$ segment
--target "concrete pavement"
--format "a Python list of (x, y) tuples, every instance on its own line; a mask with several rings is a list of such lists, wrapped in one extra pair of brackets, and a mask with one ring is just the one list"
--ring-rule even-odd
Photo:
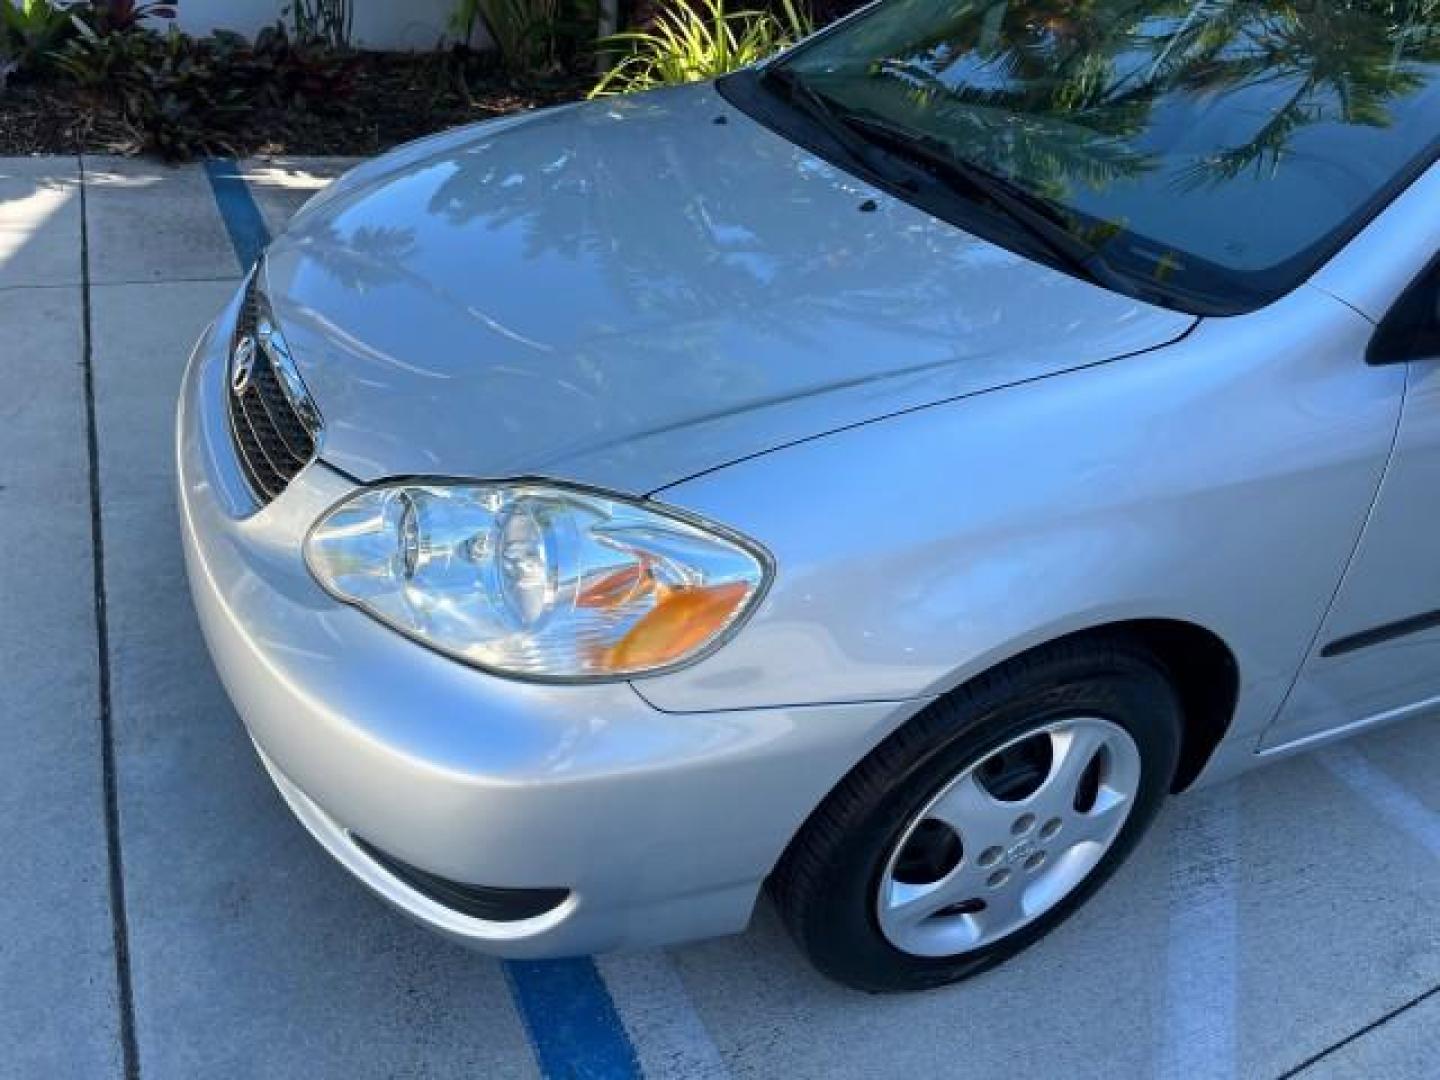
[(99, 700), (85, 387), (77, 164), (72, 159), (0, 163), (0, 549), (12, 554), (0, 561), (0, 821), (0, 1074), (112, 1075), (121, 1059), (116, 971), (108, 897), (108, 873)]
[[(189, 1078), (197, 1075), (338, 1077), (583, 1075), (587, 1032), (563, 999), (534, 996), (545, 978), (473, 955), (420, 931), (373, 900), (328, 860), (290, 818), (262, 772), (212, 671), (189, 606), (176, 533), (169, 431), (175, 387), (190, 344), (237, 283), (242, 270), (205, 170), (90, 157), (75, 159), (0, 160), (0, 561), (0, 883), (0, 1076)], [(633, 1064), (618, 1074), (655, 1077), (1086, 1076), (1247, 1077), (1440, 1076), (1440, 1048), (1432, 1039), (1440, 1003), (1440, 724), (1427, 719), (1175, 801), (1138, 855), (1087, 911), (1018, 961), (971, 984), (912, 998), (871, 998), (828, 985), (804, 965), (765, 906), (746, 935), (663, 952), (604, 958), (556, 982), (614, 1005)], [(243, 163), (249, 199), (271, 232), (340, 166), (333, 160)], [(93, 568), (97, 533), (104, 562), (99, 597)], [(90, 468), (88, 430), (93, 415), (97, 469)]]

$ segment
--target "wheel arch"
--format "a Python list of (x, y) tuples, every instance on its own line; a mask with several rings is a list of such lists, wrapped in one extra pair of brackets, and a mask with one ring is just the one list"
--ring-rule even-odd
[(1179, 697), (1184, 721), (1180, 759), (1171, 791), (1181, 792), (1195, 782), (1228, 732), (1236, 714), (1240, 690), (1239, 664), (1234, 652), (1218, 634), (1196, 623), (1180, 619), (1157, 617), (1138, 617), (1105, 622), (1044, 639), (991, 664), (967, 677), (965, 683), (1003, 665), (1023, 660), (1031, 654), (1063, 643), (1124, 639), (1144, 649), (1165, 669)]
[(1180, 761), (1171, 791), (1184, 791), (1197, 779), (1230, 729), (1238, 706), (1240, 683), (1238, 659), (1225, 641), (1213, 632), (1194, 623), (1172, 620), (1134, 620), (1115, 629), (1133, 636), (1165, 666), (1180, 698), (1185, 724)]

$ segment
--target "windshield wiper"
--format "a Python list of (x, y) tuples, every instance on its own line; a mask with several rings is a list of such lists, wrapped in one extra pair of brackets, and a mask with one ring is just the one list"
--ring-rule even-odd
[(801, 111), (871, 177), (889, 185), (897, 185), (913, 190), (913, 182), (898, 175), (881, 163), (874, 153), (871, 141), (850, 124), (851, 117), (791, 69), (773, 65), (762, 69), (761, 80), (773, 88), (777, 88), (791, 105)]
[(963, 188), (989, 202), (1022, 227), (1075, 273), (1096, 284), (1126, 294), (1134, 294), (1136, 283), (1113, 269), (1095, 247), (1071, 231), (1060, 212), (1043, 199), (1010, 180), (951, 154), (940, 141), (869, 117), (846, 112), (842, 121), (853, 130), (863, 133), (900, 157), (909, 159), (950, 188)]
[(1123, 294), (1135, 295), (1136, 283), (1113, 269), (1094, 246), (1072, 232), (1054, 206), (1014, 182), (952, 155), (941, 141), (849, 110), (817, 91), (798, 73), (782, 65), (765, 67), (760, 78), (782, 92), (791, 105), (801, 110), (874, 179), (913, 193), (920, 187), (911, 176), (900, 177), (893, 169), (879, 163), (873, 151), (877, 147), (892, 157), (902, 159), (930, 178), (953, 190), (962, 189), (994, 206), (1079, 277)]

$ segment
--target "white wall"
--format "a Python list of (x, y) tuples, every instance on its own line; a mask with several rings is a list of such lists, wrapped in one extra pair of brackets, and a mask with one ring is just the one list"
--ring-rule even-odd
[[(355, 43), (364, 47), (402, 49), (429, 49), (445, 34), (448, 18), (454, 6), (454, 0), (353, 0), (355, 13), (354, 23)], [(279, 19), (285, 0), (179, 0), (179, 27), (192, 34), (201, 34), (216, 28), (232, 30), (251, 36), (262, 27), (273, 24)]]

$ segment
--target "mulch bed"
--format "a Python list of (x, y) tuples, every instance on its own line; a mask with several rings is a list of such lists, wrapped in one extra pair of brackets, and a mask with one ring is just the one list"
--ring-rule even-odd
[[(594, 82), (593, 76), (559, 78), (520, 86), (464, 57), (449, 54), (357, 53), (343, 99), (252, 110), (246, 117), (238, 135), (231, 124), (220, 145), (206, 146), (205, 151), (240, 156), (296, 154), (368, 156), (425, 134), (511, 112), (581, 98)], [(132, 154), (146, 150), (146, 134), (129, 122), (112, 96), (78, 87), (60, 77), (38, 82), (12, 83), (0, 92), (0, 156), (82, 152)]]

